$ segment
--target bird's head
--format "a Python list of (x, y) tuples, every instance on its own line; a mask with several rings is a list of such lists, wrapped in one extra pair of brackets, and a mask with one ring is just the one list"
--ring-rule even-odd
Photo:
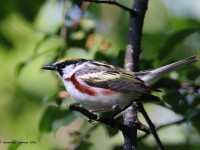
[(52, 64), (43, 66), (42, 69), (49, 70), (56, 72), (61, 78), (65, 75), (69, 75), (74, 73), (76, 69), (79, 66), (83, 63), (87, 61), (87, 60), (80, 58), (76, 59), (78, 58), (65, 58)]

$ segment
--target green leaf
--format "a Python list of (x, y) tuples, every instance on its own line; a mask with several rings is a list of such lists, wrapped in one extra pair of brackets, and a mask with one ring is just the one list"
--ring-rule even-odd
[(74, 58), (80, 58), (91, 59), (91, 57), (87, 51), (85, 49), (72, 47), (73, 48), (69, 48), (67, 51), (67, 57), (72, 58), (76, 57)]
[(197, 67), (193, 65), (192, 67), (187, 67), (187, 70), (185, 70), (187, 78), (191, 80), (195, 80), (195, 79), (200, 77), (199, 75), (200, 73), (200, 69)]
[(76, 40), (79, 41), (85, 38), (85, 33), (82, 31), (76, 31), (78, 32), (73, 32), (70, 37), (71, 40), (76, 41)]
[(6, 18), (4, 17), (11, 15), (9, 14), (19, 12), (20, 14), (21, 15), (29, 21), (31, 21), (32, 22), (37, 14), (39, 10), (45, 1), (46, 0), (31, 1), (21, 0), (20, 3), (18, 1), (14, 0), (15, 1), (11, 0), (2, 0), (0, 5), (4, 7), (1, 7), (0, 12), (0, 20)]
[(158, 59), (163, 60), (166, 56), (170, 54), (170, 50), (171, 52), (172, 50), (173, 49), (187, 37), (193, 33), (200, 30), (198, 29), (200, 28), (189, 28), (185, 29), (175, 32), (170, 35), (169, 35), (164, 44), (163, 44), (159, 50), (159, 52)]
[(109, 63), (112, 64), (113, 62), (113, 58), (109, 56), (98, 51), (97, 51), (94, 56), (94, 60), (102, 62), (104, 61)]
[(95, 26), (96, 26), (96, 22), (94, 20), (87, 18), (83, 18), (80, 23), (82, 30), (86, 32), (90, 32), (89, 33), (94, 30)]
[(3, 50), (11, 50), (13, 47), (13, 41), (8, 38), (2, 33), (1, 28), (0, 31), (0, 37), (1, 45), (3, 45), (6, 49)]
[(23, 68), (26, 66), (27, 62), (19, 62), (21, 63), (17, 64), (15, 74), (16, 72), (16, 76), (19, 76)]
[(50, 107), (47, 107), (41, 119), (39, 124), (39, 128), (40, 132), (48, 132), (55, 131), (60, 127), (64, 125), (67, 125), (73, 122), (76, 118), (73, 112), (67, 109), (63, 109), (59, 107), (52, 106), (48, 106)]
[(183, 115), (185, 115), (185, 112), (189, 106), (187, 101), (184, 95), (177, 93), (179, 92), (175, 89), (176, 90), (168, 90), (166, 95), (163, 96), (165, 97), (163, 97), (165, 101), (167, 101), (171, 106), (174, 111)]
[(83, 1), (77, 0), (73, 0), (72, 3), (75, 4), (77, 4), (80, 8), (82, 5)]
[(186, 110), (186, 112), (187, 120), (190, 121), (198, 114), (199, 114), (200, 111), (198, 109), (194, 108), (192, 109), (190, 109)]
[(193, 92), (194, 96), (192, 101), (192, 105), (191, 103), (192, 107), (194, 107), (195, 108), (196, 106), (197, 108), (200, 102), (200, 93), (196, 93), (198, 92), (194, 93)]
[[(32, 1), (21, 0), (20, 3), (16, 1), (17, 2), (14, 1), (15, 4), (16, 2), (15, 6), (16, 8), (17, 6), (17, 11), (19, 11), (27, 20), (32, 21), (34, 20), (36, 15), (37, 15), (39, 10), (43, 4), (43, 3), (47, 1), (43, 0), (34, 1), (30, 2)], [(11, 0), (12, 4), (14, 2)]]
[(119, 130), (115, 128), (105, 127), (106, 132), (108, 133), (109, 137), (112, 137), (116, 135), (119, 131)]
[(199, 134), (200, 132), (200, 121), (198, 120), (196, 120), (192, 122), (192, 124), (196, 129), (198, 132)]
[(120, 50), (117, 56), (117, 59), (116, 66), (123, 68), (124, 64), (124, 62), (125, 50)]
[(79, 150), (87, 150), (91, 148), (94, 144), (91, 142), (87, 141), (83, 143), (76, 149)]
[(20, 146), (22, 144), (17, 143), (17, 141), (12, 141), (12, 143), (10, 143), (7, 150), (17, 150)]
[(155, 88), (162, 88), (163, 87), (168, 89), (173, 88), (177, 88), (177, 90), (180, 86), (180, 84), (178, 80), (174, 80), (170, 78), (166, 77), (164, 77), (161, 79), (155, 84), (154, 85)]

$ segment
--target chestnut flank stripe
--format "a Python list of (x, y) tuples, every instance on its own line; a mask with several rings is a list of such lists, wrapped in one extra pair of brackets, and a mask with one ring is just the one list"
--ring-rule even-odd
[(103, 93), (104, 95), (108, 95), (117, 94), (119, 92), (112, 90), (104, 90)]
[(75, 74), (73, 74), (70, 79), (70, 81), (74, 84), (75, 88), (81, 92), (92, 96), (96, 96), (97, 92), (96, 94), (96, 91), (95, 91), (91, 88), (87, 86), (82, 84), (76, 79)]

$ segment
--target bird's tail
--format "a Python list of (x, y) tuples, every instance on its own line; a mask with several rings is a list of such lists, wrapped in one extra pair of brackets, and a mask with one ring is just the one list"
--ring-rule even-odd
[(157, 82), (162, 76), (170, 72), (171, 71), (181, 68), (187, 65), (195, 62), (199, 60), (198, 56), (192, 56), (187, 58), (176, 62), (159, 68), (145, 71), (141, 71), (136, 74), (139, 78), (143, 80), (146, 85), (150, 86)]

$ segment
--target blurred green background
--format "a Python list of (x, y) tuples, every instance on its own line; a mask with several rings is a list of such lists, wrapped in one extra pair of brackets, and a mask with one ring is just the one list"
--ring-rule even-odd
[[(129, 17), (129, 13), (114, 6), (103, 4), (98, 4), (82, 5), (82, 1), (41, 0), (33, 1), (2, 0), (0, 6), (0, 85), (0, 149), (19, 150), (51, 150), (49, 149), (63, 150), (69, 148), (73, 149), (73, 145), (77, 142), (81, 135), (94, 126), (88, 123), (85, 117), (77, 113), (71, 112), (66, 109), (66, 104), (75, 102), (67, 95), (57, 76), (49, 72), (41, 70), (41, 66), (51, 63), (63, 57), (79, 57), (108, 62), (114, 65), (123, 66), (124, 53), (126, 47)], [(187, 1), (189, 0), (162, 0), (160, 1), (150, 0), (148, 10), (145, 18), (142, 45), (143, 51), (141, 55), (140, 70), (158, 67), (171, 62), (179, 60), (192, 55), (200, 55), (200, 4), (199, 0)], [(172, 72), (157, 84), (162, 87), (163, 93), (156, 95), (161, 97), (163, 106), (160, 104), (145, 104), (145, 107), (155, 125), (158, 126), (187, 117), (187, 120), (183, 123), (169, 126), (158, 131), (159, 135), (165, 146), (170, 149), (200, 149), (200, 116), (197, 120), (193, 121), (193, 117), (199, 113), (200, 91), (200, 63), (198, 62), (184, 69)], [(120, 149), (123, 144), (123, 139), (122, 134), (101, 125), (92, 131), (88, 140), (78, 149), (93, 149), (97, 150), (106, 149)], [(156, 149), (156, 144), (151, 135), (139, 141), (139, 149)], [(118, 0), (125, 5), (131, 6), (133, 1), (128, 1)], [(28, 142), (28, 144), (8, 144), (13, 141), (18, 142)], [(139, 114), (141, 122), (145, 122), (141, 115)], [(139, 136), (144, 135), (140, 131)]]

